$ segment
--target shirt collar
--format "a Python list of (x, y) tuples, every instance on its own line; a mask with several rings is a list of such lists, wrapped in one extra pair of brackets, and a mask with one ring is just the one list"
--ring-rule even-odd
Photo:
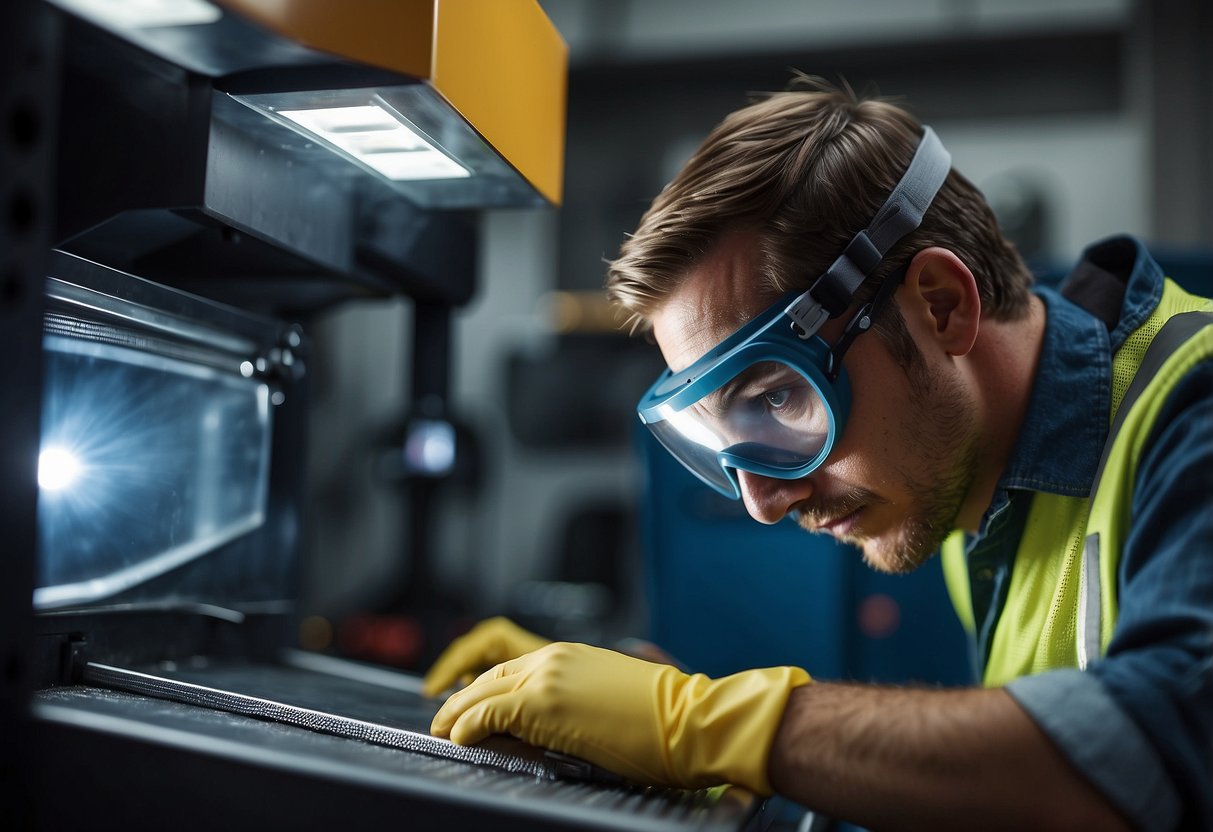
[(1109, 427), (1112, 351), (1148, 316), (1158, 301), (1162, 288), (1162, 272), (1139, 241), (1128, 237), (1115, 237), (1094, 245), (1085, 252), (1083, 260), (1112, 261), (1113, 271), (1122, 272), (1126, 287), (1119, 319), (1110, 335), (1105, 323), (1049, 287), (1037, 287), (1034, 291), (1046, 304), (1046, 322), (1039, 364), (1024, 421), (1010, 461), (997, 486), (993, 502), (983, 517), (981, 535), (1009, 504), (1011, 491), (1043, 491), (1065, 496), (1086, 496), (1090, 492)]
[(1040, 287), (1035, 290), (1046, 305), (1046, 322), (1039, 362), (1024, 422), (1009, 464), (998, 487), (999, 497), (1005, 501), (1004, 492), (1010, 489), (1041, 491), (1067, 496), (1086, 496), (1091, 488), (1108, 427), (1111, 349), (1106, 325), (1052, 289)]

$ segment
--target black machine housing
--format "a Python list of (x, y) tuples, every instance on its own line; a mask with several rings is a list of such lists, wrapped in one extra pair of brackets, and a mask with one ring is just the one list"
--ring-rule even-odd
[[(17, 486), (2, 501), (9, 583), (5, 586), (0, 771), (7, 820), (19, 828), (236, 829), (348, 827), (379, 824), (516, 829), (740, 829), (753, 820), (757, 802), (744, 792), (681, 794), (593, 782), (576, 760), (487, 765), (388, 746), (415, 727), (422, 746), (428, 715), (415, 677), (294, 650), (303, 519), (309, 320), (348, 298), (406, 296), (415, 302), (411, 395), (440, 419), (448, 385), (451, 311), (472, 298), (476, 265), (475, 222), (466, 211), (423, 208), (387, 183), (245, 107), (234, 96), (331, 88), (407, 86), (417, 81), (308, 50), (227, 13), (208, 27), (162, 27), (124, 35), (49, 3), (20, 0), (5, 9), (14, 44), (34, 39), (10, 72), (29, 73), (51, 97), (28, 109), (39, 125), (31, 150), (12, 170), (40, 173), (28, 202), (12, 201), (25, 241), (7, 248), (7, 274), (0, 277), (0, 338), (15, 366), (4, 369), (5, 472)], [(82, 474), (57, 496), (28, 482), (31, 461), (58, 433), (77, 438)], [(430, 496), (421, 485), (411, 506), (422, 516)]]

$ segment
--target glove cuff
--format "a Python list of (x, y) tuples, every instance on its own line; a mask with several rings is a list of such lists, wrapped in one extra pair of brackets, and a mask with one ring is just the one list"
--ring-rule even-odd
[(729, 783), (742, 786), (759, 795), (766, 796), (773, 792), (767, 773), (769, 755), (791, 691), (812, 681), (809, 674), (801, 668), (786, 666), (745, 671), (713, 681), (702, 674), (683, 677), (680, 691), (665, 713), (674, 716), (676, 724), (669, 726), (669, 764), (675, 779), (695, 788)]

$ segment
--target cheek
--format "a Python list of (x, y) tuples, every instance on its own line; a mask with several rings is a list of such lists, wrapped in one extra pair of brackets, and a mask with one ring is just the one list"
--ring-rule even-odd
[(879, 355), (856, 355), (858, 359), (871, 358), (867, 361), (857, 361), (857, 371), (848, 370), (851, 381), (852, 402), (850, 415), (836, 453), (836, 460), (840, 468), (846, 468), (847, 478), (862, 477), (858, 483), (874, 490), (893, 483), (892, 473), (900, 467), (915, 445), (915, 427), (908, 418), (911, 411), (909, 382), (904, 372), (887, 360), (887, 352)]

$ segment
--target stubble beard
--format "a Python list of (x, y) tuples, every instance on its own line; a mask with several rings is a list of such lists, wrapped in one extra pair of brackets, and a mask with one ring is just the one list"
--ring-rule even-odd
[(898, 466), (897, 473), (911, 497), (911, 507), (899, 530), (891, 538), (873, 537), (852, 541), (861, 547), (865, 564), (878, 571), (891, 574), (903, 574), (916, 570), (936, 552), (953, 529), (962, 504), (974, 483), (980, 447), (976, 426), (976, 405), (967, 390), (955, 379), (923, 369), (915, 380), (914, 393), (900, 427), (901, 439), (919, 450), (914, 469)]

